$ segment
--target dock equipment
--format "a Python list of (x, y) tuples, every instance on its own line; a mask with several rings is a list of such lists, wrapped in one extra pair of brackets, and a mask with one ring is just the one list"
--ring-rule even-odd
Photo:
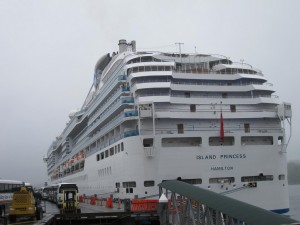
[(39, 203), (37, 199), (35, 199), (33, 194), (32, 189), (24, 186), (25, 187), (20, 187), (19, 191), (13, 193), (13, 197), (12, 204), (9, 208), (9, 218), (10, 222), (14, 222), (15, 221), (17, 217), (26, 217), (37, 218), (39, 221), (43, 216), (43, 210)]
[(292, 219), (255, 206), (221, 195), (211, 191), (176, 180), (162, 182), (158, 185), (159, 187), (160, 197), (164, 192), (168, 198), (168, 192), (171, 192), (171, 197), (167, 204), (168, 208), (159, 212), (161, 218), (165, 218), (159, 223), (162, 225), (172, 224), (173, 225), (183, 225), (187, 224), (196, 225), (250, 225), (279, 225), (296, 223), (297, 221)]

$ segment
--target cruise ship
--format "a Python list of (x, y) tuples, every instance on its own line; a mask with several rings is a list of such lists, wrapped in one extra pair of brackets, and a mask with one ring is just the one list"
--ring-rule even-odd
[(80, 194), (104, 196), (113, 194), (114, 198), (155, 197), (159, 191), (157, 185), (163, 181), (176, 179), (279, 213), (284, 213), (289, 210), (286, 151), (291, 134), (291, 103), (281, 102), (274, 92), (273, 85), (267, 81), (261, 70), (243, 62), (235, 63), (226, 56), (207, 54), (189, 54), (180, 52), (136, 51), (136, 41), (128, 42), (123, 39), (119, 41), (119, 51), (103, 55), (96, 64), (91, 89), (80, 110), (71, 111), (67, 125), (60, 135), (56, 137), (50, 146), (44, 159), (47, 165), (48, 185), (62, 182), (77, 183)]

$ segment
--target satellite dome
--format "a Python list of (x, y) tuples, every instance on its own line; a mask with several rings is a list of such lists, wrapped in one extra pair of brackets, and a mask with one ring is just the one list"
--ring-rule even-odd
[(78, 111), (77, 109), (72, 109), (69, 113), (69, 118), (72, 119)]

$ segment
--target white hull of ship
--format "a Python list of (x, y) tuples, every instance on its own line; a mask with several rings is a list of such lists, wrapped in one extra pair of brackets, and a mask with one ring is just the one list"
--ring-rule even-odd
[[(279, 175), (286, 174), (286, 154), (281, 152), (281, 146), (276, 143), (272, 145), (260, 146), (209, 146), (205, 142), (198, 146), (186, 147), (162, 147), (161, 141), (163, 137), (171, 137), (167, 135), (155, 135), (151, 156), (145, 150), (150, 151), (143, 147), (142, 138), (139, 136), (125, 138), (106, 148), (109, 149), (123, 142), (125, 150), (99, 161), (96, 160), (99, 151), (89, 155), (85, 160), (84, 170), (60, 179), (54, 182), (74, 182), (78, 185), (80, 194), (91, 195), (97, 194), (99, 196), (106, 197), (111, 194), (116, 198), (132, 198), (135, 196), (141, 197), (157, 195), (159, 188), (156, 186), (164, 180), (180, 179), (196, 179), (201, 178), (203, 182), (199, 186), (254, 205), (270, 210), (287, 210), (289, 207), (287, 178), (279, 180)], [(241, 182), (241, 177), (258, 175), (260, 174), (273, 175), (274, 179), (270, 181), (265, 181), (257, 182), (257, 188), (242, 188), (248, 182)], [(234, 177), (235, 181), (227, 183), (209, 183), (209, 178)], [(126, 188), (123, 187), (123, 182), (130, 182), (135, 181), (137, 186), (133, 188), (133, 193), (126, 193)], [(144, 187), (144, 181), (155, 181), (155, 185), (151, 187)], [(115, 183), (120, 183), (120, 187), (118, 190)], [(235, 140), (240, 139), (240, 136), (235, 136)]]

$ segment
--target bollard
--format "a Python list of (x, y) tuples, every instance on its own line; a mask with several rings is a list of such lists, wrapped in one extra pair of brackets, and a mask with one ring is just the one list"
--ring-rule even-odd
[(118, 209), (121, 209), (121, 207), (120, 204), (121, 206), (120, 202), (120, 198), (118, 198)]
[(164, 194), (162, 194), (159, 200), (158, 205), (158, 213), (160, 220), (160, 225), (169, 225), (169, 221), (168, 206), (168, 200)]
[(102, 203), (103, 199), (102, 196), (101, 198), (100, 196), (100, 206), (103, 206), (103, 201)]
[(106, 203), (106, 208), (113, 208), (113, 204), (112, 199), (111, 197), (108, 197)]

